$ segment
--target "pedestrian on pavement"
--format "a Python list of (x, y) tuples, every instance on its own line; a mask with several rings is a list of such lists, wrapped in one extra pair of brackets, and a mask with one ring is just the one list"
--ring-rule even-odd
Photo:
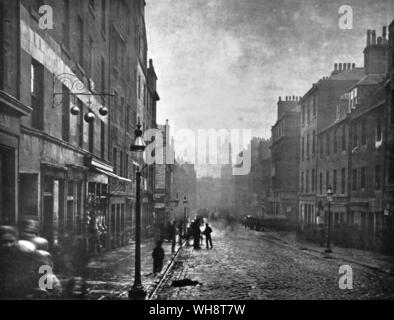
[(156, 242), (156, 246), (154, 249), (152, 253), (153, 263), (153, 272), (156, 277), (157, 272), (158, 273), (160, 273), (163, 267), (164, 256), (165, 256), (164, 250), (162, 247), (162, 241), (158, 241)]
[(175, 251), (176, 242), (176, 238), (177, 230), (176, 223), (177, 222), (173, 221), (170, 227), (170, 238), (172, 246), (171, 252), (174, 253)]
[(210, 224), (206, 223), (206, 227), (204, 231), (204, 233), (206, 241), (206, 248), (209, 249), (209, 244), (211, 249), (212, 249), (212, 237), (211, 239), (212, 228), (208, 225)]
[(196, 219), (192, 228), (193, 232), (193, 236), (194, 240), (193, 245), (194, 249), (201, 249), (200, 244), (200, 236), (201, 232), (200, 227), (200, 220), (198, 219)]

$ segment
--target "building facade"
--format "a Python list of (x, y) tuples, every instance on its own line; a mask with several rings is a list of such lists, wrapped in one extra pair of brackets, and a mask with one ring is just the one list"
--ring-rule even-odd
[[(2, 105), (0, 117), (1, 139), (0, 144), (2, 173), (10, 170), (13, 174), (2, 174), (1, 205), (2, 223), (15, 224), (24, 217), (39, 220), (41, 235), (47, 238), (52, 246), (62, 243), (63, 236), (70, 234), (85, 236), (90, 251), (95, 252), (99, 249), (93, 240), (94, 229), (100, 233), (101, 246), (108, 249), (126, 244), (130, 238), (135, 200), (135, 170), (141, 159), (130, 153), (130, 145), (134, 139), (134, 129), (139, 118), (145, 129), (155, 126), (157, 93), (156, 88), (156, 76), (152, 63), (147, 67), (147, 51), (143, 0), (127, 1), (80, 1), (76, 3), (66, 0), (54, 0), (44, 3), (52, 8), (54, 27), (47, 29), (40, 24), (42, 1), (1, 1), (1, 61), (1, 100)], [(152, 169), (144, 176), (144, 186), (152, 188)], [(145, 223), (145, 227), (152, 222), (149, 218)]]
[(298, 217), (298, 189), (299, 173), (300, 135), (300, 112), (299, 97), (286, 97), (285, 102), (279, 98), (278, 107), (277, 121), (272, 128), (272, 142), (270, 147), (271, 151), (272, 171), (272, 198), (271, 202), (273, 215), (287, 218), (291, 222), (296, 224)]
[[(315, 221), (318, 214), (318, 205), (316, 196), (317, 186), (317, 180), (319, 161), (318, 162), (317, 151), (318, 145), (317, 136), (321, 130), (325, 128), (335, 121), (336, 115), (336, 108), (339, 103), (342, 96), (347, 90), (364, 76), (364, 72), (363, 68), (356, 68), (354, 63), (335, 63), (334, 70), (329, 77), (325, 77), (316, 82), (312, 87), (300, 100), (301, 108), (300, 153), (299, 216), (299, 220), (302, 226), (306, 220), (311, 221)], [(330, 144), (332, 141), (324, 142)]]

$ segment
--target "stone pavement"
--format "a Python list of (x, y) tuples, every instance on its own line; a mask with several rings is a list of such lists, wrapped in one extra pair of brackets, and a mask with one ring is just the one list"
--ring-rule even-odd
[[(378, 271), (394, 275), (394, 257), (375, 252), (351, 248), (347, 248), (332, 246), (332, 252), (331, 256), (336, 259), (358, 264), (372, 269)], [(325, 247), (321, 247), (315, 243), (297, 240), (295, 233), (270, 231), (266, 230), (262, 235), (268, 240), (279, 241), (286, 245), (294, 246), (300, 249), (320, 254), (324, 254)]]
[[(394, 299), (394, 277), (357, 264), (350, 264), (353, 271), (353, 289), (343, 290), (339, 289), (339, 269), (343, 261), (334, 257), (315, 253), (311, 254), (309, 250), (285, 244), (281, 241), (273, 240), (268, 241), (264, 233), (251, 231), (238, 228), (232, 231), (228, 230), (218, 230), (213, 224), (213, 250), (195, 250), (191, 247), (183, 248), (173, 267), (166, 277), (157, 293), (156, 299), (181, 300), (197, 300), (202, 299), (215, 300), (294, 299)], [(189, 279), (199, 284), (180, 287), (172, 286), (174, 281)]]
[[(105, 299), (128, 299), (128, 293), (134, 281), (134, 267), (135, 245), (133, 240), (128, 245), (103, 254), (94, 258), (88, 265), (89, 277), (87, 281), (89, 292), (86, 299), (90, 300)], [(155, 287), (160, 280), (167, 266), (175, 254), (171, 254), (171, 242), (164, 242), (163, 247), (165, 254), (164, 265), (162, 273), (156, 276), (153, 275), (153, 261), (151, 255), (153, 249), (156, 244), (154, 239), (149, 239), (141, 242), (141, 276), (143, 285), (147, 293), (153, 291)], [(68, 279), (60, 277), (63, 283)], [(179, 249), (178, 243), (175, 250)]]

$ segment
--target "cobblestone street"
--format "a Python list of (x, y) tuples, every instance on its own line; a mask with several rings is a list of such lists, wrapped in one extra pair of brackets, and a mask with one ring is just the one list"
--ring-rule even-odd
[[(394, 277), (388, 274), (322, 254), (308, 252), (297, 247), (284, 245), (279, 241), (268, 241), (263, 233), (246, 230), (237, 227), (235, 231), (221, 231), (213, 226), (213, 249), (194, 250), (193, 247), (185, 247), (180, 254), (173, 268), (163, 282), (155, 298), (172, 300), (183, 299), (206, 299), (210, 300), (217, 299), (340, 299), (394, 299)], [(353, 270), (353, 290), (340, 290), (338, 283), (340, 278), (339, 267), (344, 264), (349, 264)], [(197, 286), (177, 287), (171, 286), (174, 280), (182, 280), (187, 279), (200, 282)]]

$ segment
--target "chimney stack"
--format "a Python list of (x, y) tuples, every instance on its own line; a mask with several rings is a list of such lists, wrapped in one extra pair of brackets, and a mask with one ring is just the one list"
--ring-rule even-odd
[(383, 41), (382, 37), (378, 37), (377, 40), (377, 44), (380, 45), (384, 42)]
[(382, 35), (382, 37), (385, 41), (387, 38), (387, 27), (385, 26), (383, 26)]
[(367, 30), (367, 47), (371, 45), (371, 30)]
[(376, 45), (376, 31), (374, 30), (372, 30), (372, 45)]

